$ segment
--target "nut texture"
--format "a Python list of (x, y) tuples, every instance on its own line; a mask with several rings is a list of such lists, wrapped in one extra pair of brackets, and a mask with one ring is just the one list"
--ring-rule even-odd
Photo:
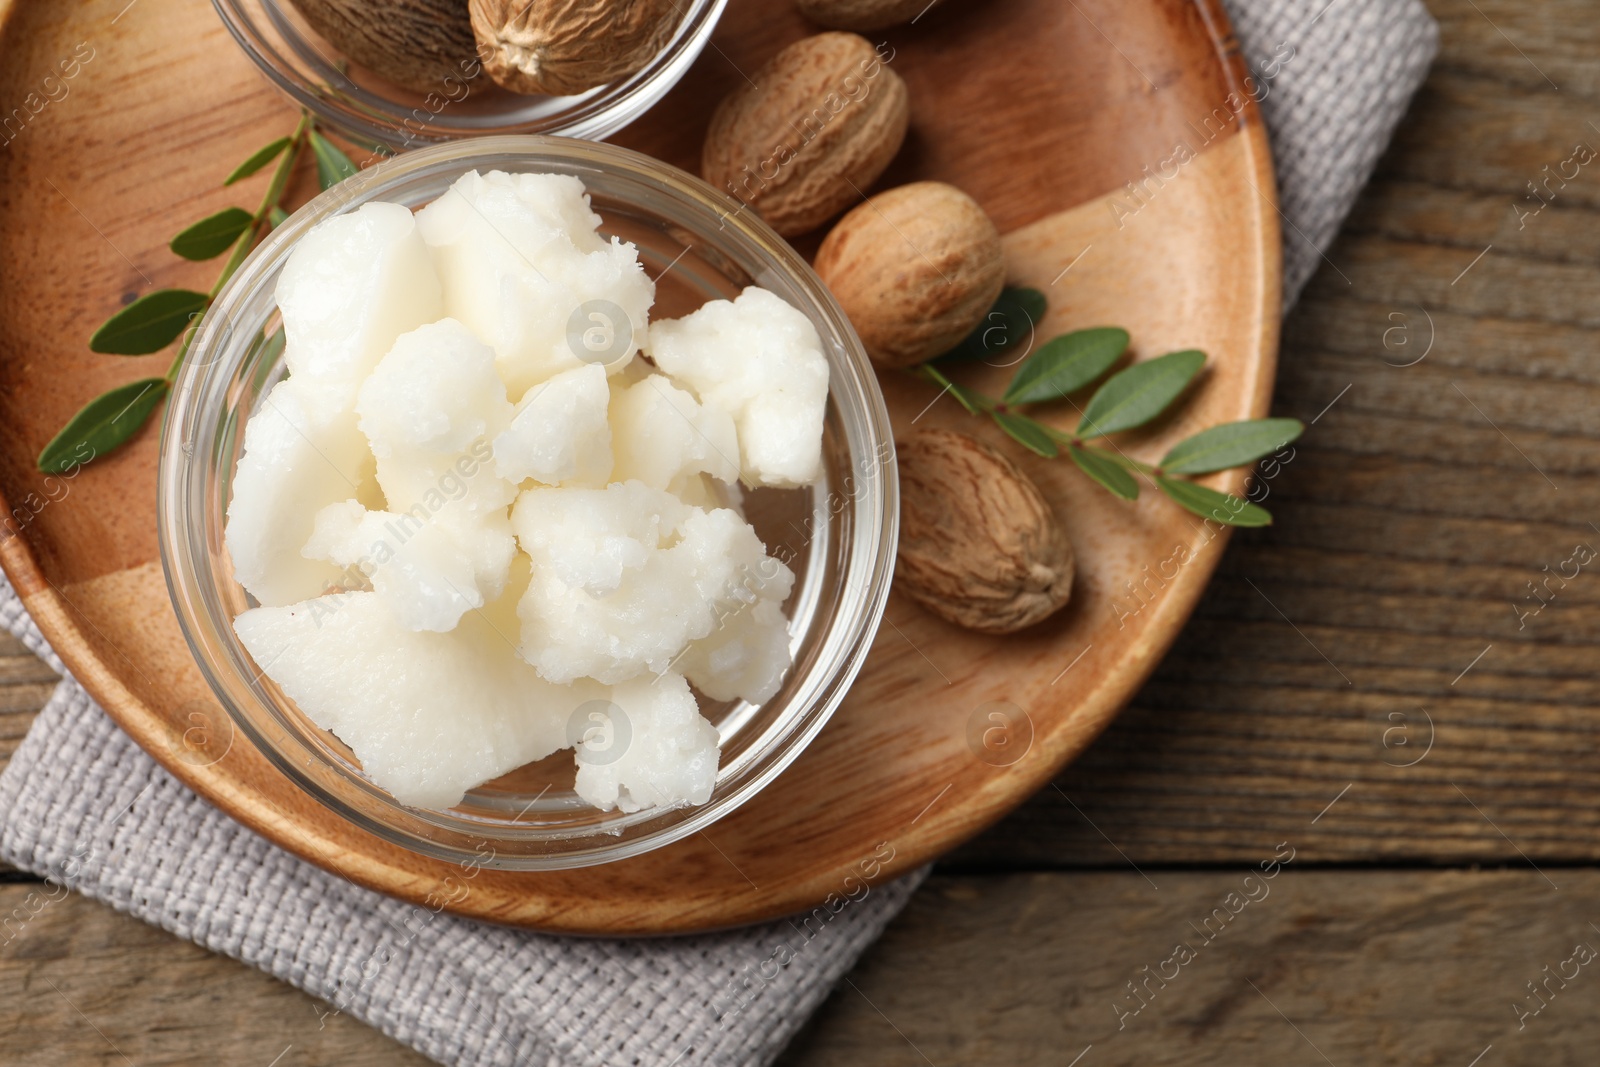
[(744, 201), (781, 234), (791, 236), (813, 230), (860, 198), (858, 194), (880, 176), (902, 144), (909, 121), (909, 102), (905, 85), (864, 38), (847, 33), (824, 33), (800, 40), (784, 49), (720, 104), (713, 117), (703, 150), (702, 177)]
[(1004, 286), (1006, 271), (1003, 248), (997, 228), (975, 201), (957, 188), (940, 182), (918, 182), (883, 192), (846, 214), (822, 242), (814, 269), (838, 299), (874, 360), (886, 367), (905, 367), (946, 353), (982, 322)]
[(460, 0), (293, 0), (294, 5), (315, 31), (351, 59), (391, 82), (424, 93), (442, 90), (447, 77), (470, 77), (476, 74), (476, 45), (466, 7)]
[(822, 26), (838, 30), (868, 31), (881, 29), (911, 21), (929, 7), (928, 0), (796, 0), (796, 6), (805, 17)]
[(673, 0), (469, 0), (471, 23), (487, 71), (496, 83), (511, 91), (530, 94), (573, 95), (621, 79), (641, 69), (666, 46), (681, 19), (680, 4)]
[(969, 436), (944, 430), (921, 430), (897, 445), (902, 514), (896, 577), (899, 587), (931, 612), (956, 625), (986, 633), (1008, 634), (1039, 622), (1069, 602), (1076, 562), (1070, 542), (1040, 490), (1015, 464), (989, 446)]

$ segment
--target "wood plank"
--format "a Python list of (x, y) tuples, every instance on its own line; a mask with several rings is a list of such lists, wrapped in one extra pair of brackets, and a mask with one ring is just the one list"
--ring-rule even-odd
[[(1081, 1054), (1083, 1067), (1269, 1064), (1470, 1064), (1491, 1045), (1481, 1064), (1589, 1064), (1600, 1033), (1600, 969), (1567, 963), (1568, 984), (1552, 978), (1544, 1009), (1519, 1027), (1514, 1005), (1536, 1006), (1525, 985), (1564, 965), (1578, 943), (1600, 950), (1591, 904), (1600, 882), (1595, 871), (1551, 871), (1559, 892), (1534, 871), (1362, 872), (1298, 870), (1299, 857), (1269, 882), (1232, 872), (1086, 873), (934, 878), (779, 1061), (781, 1067), (848, 1063), (858, 1067), (918, 1067), (970, 1064), (1065, 1067)], [(1185, 964), (1167, 963), (1181, 942), (1195, 955)], [(1223, 904), (1230, 892), (1258, 897), (1254, 902)], [(1143, 1001), (1127, 989), (1139, 983)]]
[(9, 919), (0, 934), (0, 1046), (5, 1064), (25, 1067), (65, 1064), (150, 1067), (203, 1063), (253, 1065), (411, 1067), (431, 1062), (348, 1016), (333, 1014), (330, 1006), (243, 964), (210, 952), (80, 896), (37, 884), (0, 886), (0, 915)]
[[(1595, 871), (1549, 870), (1557, 891), (1536, 871), (1356, 872), (1303, 869), (1299, 854), (1272, 879), (1246, 881), (1244, 871), (1043, 874), (933, 878), (780, 1062), (786, 1067), (847, 1063), (863, 1067), (969, 1064), (1063, 1067), (1092, 1043), (1085, 1065), (1278, 1063), (1363, 1062), (1466, 1064), (1492, 1043), (1499, 1063), (1579, 1064), (1600, 1036), (1600, 976), (1586, 966), (1519, 1030), (1514, 1004), (1532, 1005), (1524, 983), (1569, 959), (1577, 942), (1600, 947), (1589, 907), (1600, 884)], [(229, 959), (212, 955), (90, 901), (72, 895), (43, 907), (0, 954), (0, 1002), (20, 1009), (0, 1014), (0, 1035), (9, 1065), (267, 1063), (291, 1046), (282, 1063), (406, 1065), (426, 1062), (344, 1016), (321, 1020), (319, 1002)], [(1160, 967), (1180, 941), (1196, 952), (1164, 985), (1152, 978), (1147, 1004), (1118, 1031), (1119, 1014), (1139, 1005), (1125, 985)], [(37, 887), (0, 886), (0, 910), (18, 909)], [(1229, 891), (1258, 900), (1224, 903)], [(1272, 859), (1273, 841), (1251, 863)], [(1195, 929), (1210, 919), (1211, 940)]]
[(1600, 68), (1594, 61), (1600, 50), (1600, 27), (1587, 0), (1549, 0), (1535, 5), (1509, 0), (1428, 0), (1428, 6), (1442, 26), (1442, 48), (1437, 68), (1471, 72), (1504, 85), (1549, 92), (1552, 80), (1562, 93), (1600, 98)]

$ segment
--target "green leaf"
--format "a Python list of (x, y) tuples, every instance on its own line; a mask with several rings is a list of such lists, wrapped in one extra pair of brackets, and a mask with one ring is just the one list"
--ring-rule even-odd
[(975, 415), (984, 413), (987, 409), (984, 397), (974, 391), (953, 382), (949, 382), (949, 391), (968, 412)]
[(955, 347), (937, 359), (956, 361), (987, 360), (1015, 344), (1028, 344), (1035, 332), (1036, 324), (1042, 320), (1047, 306), (1045, 295), (1034, 288), (1004, 288), (981, 323)]
[(314, 128), (309, 131), (309, 136), (317, 164), (320, 188), (325, 191), (347, 178), (357, 173), (358, 169), (345, 153)]
[(291, 144), (290, 137), (282, 137), (264, 146), (237, 167), (224, 181), (224, 185), (230, 185), (256, 173), (276, 158)]
[(1077, 432), (1084, 437), (1102, 436), (1141, 426), (1160, 415), (1179, 395), (1203, 366), (1206, 358), (1202, 351), (1186, 350), (1134, 365), (1111, 377), (1090, 399)]
[(1158, 477), (1157, 484), (1166, 495), (1189, 511), (1222, 524), (1244, 527), (1262, 527), (1272, 524), (1271, 514), (1263, 508), (1235, 496), (1222, 493), (1186, 480)]
[(1073, 462), (1087, 475), (1116, 496), (1126, 500), (1138, 499), (1139, 483), (1127, 470), (1097, 452), (1076, 446), (1069, 446), (1068, 453)]
[(1051, 340), (1042, 346), (1021, 365), (1002, 399), (1009, 404), (1039, 403), (1059, 399), (1097, 379), (1111, 367), (1127, 348), (1130, 339), (1127, 331), (1115, 326), (1076, 331)]
[(230, 207), (191, 225), (171, 239), (169, 246), (174, 253), (186, 259), (197, 261), (210, 259), (227, 251), (252, 224), (254, 217), (242, 208)]
[(1042, 426), (1033, 420), (1024, 416), (998, 411), (991, 411), (991, 416), (1004, 432), (1028, 449), (1045, 458), (1054, 458), (1059, 454), (1057, 446)]
[(1177, 474), (1203, 474), (1252, 463), (1262, 457), (1273, 453), (1300, 436), (1305, 426), (1296, 419), (1260, 419), (1223, 424), (1198, 433), (1176, 444), (1161, 461), (1160, 466), (1165, 472)]
[(910, 369), (913, 373), (941, 387), (941, 397), (945, 391), (949, 393), (971, 414), (981, 414), (989, 409), (990, 404), (987, 398), (954, 382), (929, 363), (924, 363)]
[(61, 473), (111, 452), (125, 442), (141, 427), (167, 394), (168, 384), (164, 378), (145, 379), (117, 387), (97, 397), (84, 406), (46, 446), (37, 459), (39, 470), (49, 473)]
[(275, 229), (283, 224), (289, 218), (289, 214), (280, 206), (275, 205), (269, 210), (268, 219), (271, 228)]
[(90, 349), (96, 353), (124, 355), (144, 355), (161, 351), (188, 327), (192, 318), (207, 307), (209, 299), (205, 294), (183, 289), (164, 289), (147, 294), (117, 312), (96, 330), (89, 342)]

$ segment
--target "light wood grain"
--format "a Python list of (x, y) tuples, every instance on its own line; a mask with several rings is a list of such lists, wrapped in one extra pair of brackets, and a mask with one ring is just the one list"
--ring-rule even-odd
[[(912, 137), (888, 181), (933, 177), (960, 183), (991, 211), (1004, 231), (1011, 281), (1053, 291), (1044, 335), (1114, 321), (1131, 329), (1135, 359), (1195, 346), (1212, 353), (1209, 369), (1184, 411), (1120, 445), (1152, 456), (1202, 426), (1266, 413), (1278, 330), (1278, 235), (1267, 146), (1216, 0), (1085, 1), (1007, 0), (979, 7), (948, 5), (891, 37), (894, 65), (912, 90)], [(1088, 484), (1068, 463), (1023, 460), (1067, 521), (1081, 569), (1073, 605), (1044, 625), (1004, 641), (964, 634), (896, 597), (852, 693), (817, 741), (764, 793), (710, 830), (645, 857), (581, 871), (531, 874), (486, 870), (461, 908), (480, 918), (568, 933), (659, 933), (711, 928), (788, 913), (821, 900), (881, 841), (896, 844), (888, 878), (929, 860), (998, 818), (1091, 742), (1149, 673), (1196, 601), (1227, 540), (1156, 494), (1126, 506)], [(160, 246), (199, 209), (232, 194), (215, 190), (219, 177), (289, 115), (222, 37), (204, 0), (144, 0), (109, 34), (115, 3), (89, 4), (62, 16), (20, 6), (1, 39), (0, 92), (18, 91), (79, 34), (104, 43), (60, 113), (44, 112), (0, 159), (0, 228), (12, 269), (0, 291), (0, 495), (20, 501), (40, 482), (32, 457), (85, 398), (157, 361), (94, 356), (60, 323), (96, 321), (128, 293), (194, 280), (210, 269), (176, 263)], [(359, 831), (293, 785), (240, 737), (223, 758), (202, 767), (173, 758), (184, 705), (206, 691), (169, 607), (155, 547), (154, 436), (146, 432), (128, 448), (84, 470), (66, 499), (45, 508), (0, 550), (0, 558), (36, 619), (84, 684), (136, 740), (203, 796), (283, 846), (378, 890), (421, 900), (454, 870)], [(717, 30), (717, 46), (658, 108), (619, 140), (692, 168), (710, 106), (781, 45), (809, 29), (787, 6), (739, 3)], [(996, 769), (969, 740), (980, 707), (1002, 699), (1025, 710), (1032, 741), (1020, 763)], [(1130, 622), (1114, 617), (1109, 596), (1180, 545), (1194, 551), (1158, 603)], [(1106, 197), (1171, 155), (1179, 139), (1199, 155), (1124, 228)], [(909, 377), (885, 377), (885, 394), (898, 429), (916, 420), (938, 393)], [(174, 171), (170, 141), (142, 143), (114, 157), (84, 151), (91, 141), (117, 142), (128, 128), (161, 128), (180, 140), (184, 165)], [(199, 80), (230, 104), (200, 117), (179, 87)], [(992, 55), (1004, 47), (1009, 63), (973, 63), (971, 78), (948, 77), (952, 55)], [(968, 425), (949, 401), (928, 410), (922, 424)], [(1064, 404), (1047, 416), (1064, 424), (1076, 415)], [(1211, 479), (1239, 490), (1241, 471)]]

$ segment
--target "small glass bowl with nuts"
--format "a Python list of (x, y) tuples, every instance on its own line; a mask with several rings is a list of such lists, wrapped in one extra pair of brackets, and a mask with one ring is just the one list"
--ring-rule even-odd
[(215, 9), (238, 44), (274, 85), (329, 126), (368, 147), (400, 151), (480, 135), (532, 133), (600, 140), (633, 122), (678, 82), (707, 44), (728, 0), (655, 0), (611, 6), (613, 26), (571, 26), (563, 15), (572, 5), (537, 0), (214, 0)]

